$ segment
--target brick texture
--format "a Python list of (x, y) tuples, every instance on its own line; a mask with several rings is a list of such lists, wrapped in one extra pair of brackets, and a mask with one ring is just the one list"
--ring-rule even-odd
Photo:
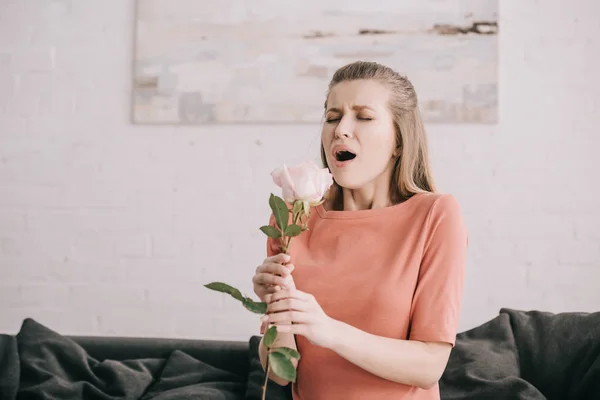
[[(34, 318), (63, 333), (241, 339), (258, 332), (258, 317), (245, 311), (237, 302), (201, 287), (212, 280), (228, 281), (250, 294), (252, 273), (265, 256), (264, 236), (257, 230), (268, 218), (268, 194), (275, 190), (268, 173), (278, 165), (318, 156), (319, 125), (180, 127), (131, 125), (130, 120), (133, 0), (37, 2), (26, 0), (0, 3), (0, 331), (16, 332), (25, 316)], [(600, 167), (598, 126), (600, 122), (600, 4), (595, 0), (500, 2), (499, 58), (500, 62), (500, 121), (498, 125), (434, 125), (428, 126), (434, 169), (441, 191), (453, 193), (461, 202), (470, 231), (470, 249), (461, 329), (466, 329), (495, 316), (500, 307), (562, 311), (598, 311), (600, 307), (600, 190), (597, 183)]]

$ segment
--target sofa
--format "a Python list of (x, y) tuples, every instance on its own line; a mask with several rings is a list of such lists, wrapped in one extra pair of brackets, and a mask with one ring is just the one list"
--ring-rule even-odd
[[(179, 399), (259, 400), (264, 377), (257, 351), (260, 336), (251, 336), (248, 341), (187, 340), (180, 339), (79, 336), (63, 335), (30, 318), (25, 318), (18, 333), (0, 335), (0, 399), (129, 399), (156, 400)], [(501, 309), (498, 315), (484, 324), (459, 334), (440, 384), (441, 399), (600, 399), (600, 313), (558, 313)], [(290, 386), (282, 387), (270, 381), (267, 399), (291, 399)]]

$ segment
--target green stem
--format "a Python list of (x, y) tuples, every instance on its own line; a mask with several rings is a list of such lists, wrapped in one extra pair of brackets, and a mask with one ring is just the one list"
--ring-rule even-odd
[[(283, 253), (288, 254), (288, 252), (290, 244), (292, 237), (287, 237), (284, 235), (282, 230), (280, 230), (281, 236), (281, 246)], [(292, 213), (292, 223), (294, 224), (298, 224), (302, 222), (302, 218), (304, 214), (304, 211), (302, 210), (294, 215), (292, 208), (288, 210)], [(306, 225), (302, 228), (306, 228), (306, 226), (308, 221), (306, 220), (303, 225)]]
[(264, 385), (263, 384), (262, 400), (266, 400), (266, 395), (268, 382), (270, 369), (270, 365), (268, 356), (270, 353), (270, 347), (268, 350), (266, 362), (266, 369)]
[[(285, 237), (282, 232), (282, 249), (285, 254), (288, 254), (288, 251), (292, 237), (287, 237), (287, 242)], [(297, 213), (297, 214), (293, 216), (292, 220), (293, 224), (298, 224), (298, 223), (301, 219), (301, 213)]]

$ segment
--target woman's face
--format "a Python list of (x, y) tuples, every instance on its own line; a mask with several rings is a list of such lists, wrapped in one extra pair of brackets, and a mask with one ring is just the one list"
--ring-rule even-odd
[(379, 183), (388, 184), (393, 164), (394, 154), (397, 146), (393, 121), (388, 105), (389, 95), (388, 89), (377, 81), (371, 80), (342, 81), (332, 89), (328, 98), (324, 124), (322, 131), (322, 141), (328, 165), (337, 183), (342, 187), (350, 189), (359, 189), (371, 183)]

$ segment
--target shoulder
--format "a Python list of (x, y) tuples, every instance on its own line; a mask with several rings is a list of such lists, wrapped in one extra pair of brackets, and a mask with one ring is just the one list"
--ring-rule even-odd
[(467, 236), (467, 230), (460, 204), (456, 197), (451, 194), (443, 193), (437, 193), (433, 194), (427, 194), (427, 206), (428, 210), (426, 220), (426, 229), (430, 235), (434, 234)]
[(427, 228), (432, 229), (441, 222), (456, 224), (463, 224), (462, 210), (458, 200), (454, 195), (447, 193), (421, 193), (417, 195), (412, 208), (412, 212), (416, 215), (420, 215)]
[(430, 215), (457, 214), (461, 214), (462, 212), (461, 207), (456, 197), (451, 194), (445, 193), (433, 193), (425, 195), (428, 197), (429, 205), (429, 209)]
[(461, 207), (457, 199), (452, 194), (444, 193), (418, 193), (405, 202), (413, 204), (409, 208), (411, 213), (417, 214), (425, 216), (428, 221), (438, 216), (447, 215), (461, 215)]

